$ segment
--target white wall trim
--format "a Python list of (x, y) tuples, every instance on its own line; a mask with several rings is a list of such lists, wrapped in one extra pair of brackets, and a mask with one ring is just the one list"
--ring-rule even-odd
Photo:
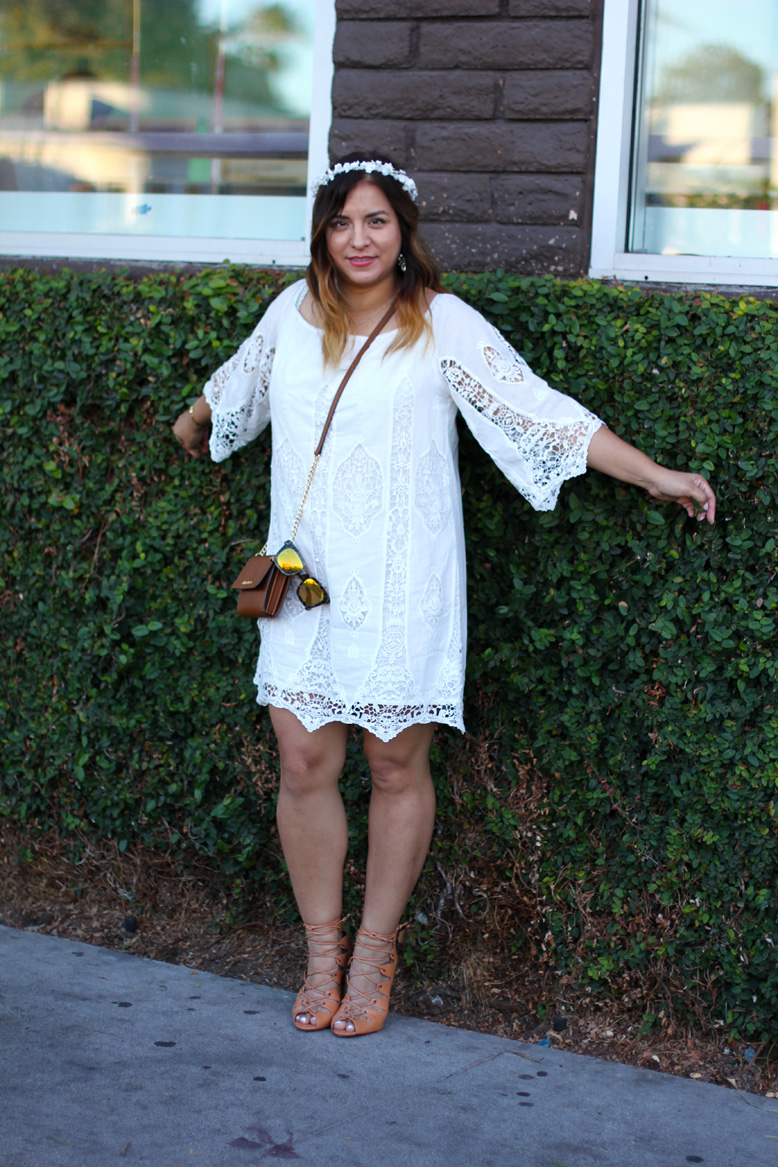
[(306, 214), (306, 251), (309, 252), (313, 197), (311, 193), (312, 185), (329, 165), (329, 136), (332, 119), (332, 88), (334, 76), (334, 62), (333, 55), (336, 20), (335, 0), (316, 0), (316, 11), (314, 35), (314, 79), (309, 137), (308, 174)]
[(590, 266), (590, 276), (612, 275), (616, 255), (625, 251), (628, 202), (633, 99), (635, 75), (635, 51), (640, 0), (604, 0), (602, 56), (595, 163), (594, 196)]
[(685, 283), (727, 286), (778, 287), (778, 260), (766, 259), (656, 255), (626, 252), (626, 242), (638, 23), (640, 0), (604, 0), (602, 61), (597, 134), (591, 252), (589, 274), (590, 278), (669, 283)]
[(0, 232), (0, 258), (64, 258), (76, 260), (123, 260), (129, 262), (177, 262), (216, 263), (229, 262), (261, 266), (306, 266), (309, 259), (309, 249), (303, 241), (150, 237), (141, 238), (123, 235), (16, 232)]

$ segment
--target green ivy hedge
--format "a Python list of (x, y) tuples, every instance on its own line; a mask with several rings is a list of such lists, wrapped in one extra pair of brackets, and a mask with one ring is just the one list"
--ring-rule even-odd
[[(441, 732), (433, 753), (441, 808), (432, 855), (414, 901), (408, 951), (419, 962), (445, 957), (452, 923), (459, 939), (565, 969), (602, 992), (644, 992), (647, 1016), (668, 1005), (755, 1041), (778, 1038), (776, 756), (776, 449), (778, 445), (778, 321), (772, 304), (697, 294), (669, 294), (497, 274), (448, 278), (450, 287), (488, 315), (540, 373), (602, 415), (612, 428), (667, 464), (700, 468), (717, 485), (721, 518), (713, 529), (595, 473), (568, 484), (554, 513), (535, 515), (463, 433), (462, 465), (471, 576), (467, 736)], [(0, 811), (14, 820), (74, 837), (164, 848), (175, 856), (205, 855), (238, 887), (262, 881), (281, 911), (292, 911), (273, 829), (275, 752), (266, 714), (254, 702), (255, 629), (237, 618), (224, 586), (266, 523), (268, 446), (264, 438), (223, 465), (183, 458), (168, 431), (175, 416), (250, 329), (288, 275), (230, 268), (194, 276), (0, 272), (0, 426), (3, 435), (4, 519), (0, 531), (3, 648)], [(356, 734), (342, 785), (351, 810), (353, 897), (358, 895), (367, 797)]]

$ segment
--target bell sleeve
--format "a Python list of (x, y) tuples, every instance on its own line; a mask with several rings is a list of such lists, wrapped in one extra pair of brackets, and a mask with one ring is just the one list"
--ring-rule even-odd
[(212, 459), (218, 463), (255, 439), (267, 425), (270, 419), (269, 388), (280, 322), (285, 312), (294, 302), (300, 287), (299, 282), (285, 290), (273, 301), (252, 333), (229, 359), (215, 371), (202, 390), (211, 408), (211, 430), (209, 446)]
[(499, 331), (468, 305), (451, 295), (436, 298), (448, 301), (435, 316), (435, 340), (438, 363), (451, 395), (475, 438), (518, 491), (538, 511), (552, 510), (556, 504), (561, 486), (569, 478), (583, 474), (587, 468), (587, 453), (591, 437), (605, 423), (579, 403), (548, 385), (507, 342)]

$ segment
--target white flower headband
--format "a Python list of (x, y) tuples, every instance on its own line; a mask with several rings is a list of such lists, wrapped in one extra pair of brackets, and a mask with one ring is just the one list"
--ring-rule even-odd
[(395, 179), (406, 191), (414, 202), (416, 201), (418, 192), (415, 182), (403, 170), (399, 170), (389, 163), (374, 160), (370, 161), (359, 161), (344, 163), (338, 163), (333, 167), (326, 170), (312, 186), (311, 191), (314, 198), (320, 188), (327, 185), (339, 174), (345, 174), (355, 171), (362, 171), (368, 174), (375, 172)]

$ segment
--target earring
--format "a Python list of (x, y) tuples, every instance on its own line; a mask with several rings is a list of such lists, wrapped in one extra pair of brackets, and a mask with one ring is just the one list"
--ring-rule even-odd
[(397, 261), (397, 265), (401, 273), (404, 274), (407, 270), (407, 263), (405, 258), (402, 252), (398, 256)]

